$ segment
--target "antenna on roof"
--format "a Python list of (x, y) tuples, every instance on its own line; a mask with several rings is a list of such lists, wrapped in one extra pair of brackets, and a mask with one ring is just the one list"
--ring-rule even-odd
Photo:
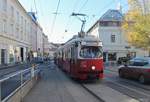
[(117, 10), (121, 12), (119, 13), (122, 13), (122, 8), (120, 0), (119, 3), (117, 5)]

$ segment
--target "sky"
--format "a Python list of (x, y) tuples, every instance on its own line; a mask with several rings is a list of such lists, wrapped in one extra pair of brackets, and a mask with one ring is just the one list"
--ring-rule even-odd
[(81, 28), (81, 21), (74, 16), (70, 16), (73, 12), (78, 13), (82, 13), (87, 15), (86, 20), (85, 31), (86, 31), (103, 15), (107, 10), (112, 9), (116, 9), (119, 2), (122, 6), (122, 12), (125, 13), (128, 9), (128, 5), (127, 0), (60, 0), (60, 2), (58, 8), (58, 13), (56, 16), (55, 14), (59, 0), (19, 0), (20, 2), (26, 10), (28, 12), (30, 11), (37, 12), (37, 15), (38, 21), (43, 29), (43, 31), (48, 37), (50, 42), (59, 43), (63, 43), (70, 39), (74, 35), (78, 34)]

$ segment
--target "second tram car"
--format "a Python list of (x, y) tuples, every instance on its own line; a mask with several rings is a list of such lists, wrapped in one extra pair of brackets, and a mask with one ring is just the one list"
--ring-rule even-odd
[(74, 36), (71, 40), (70, 40), (63, 45), (64, 46), (59, 47), (55, 53), (55, 62), (58, 66), (60, 68), (64, 71), (68, 73), (71, 77), (83, 80), (90, 79), (102, 79), (103, 77), (103, 61), (102, 42), (97, 38), (91, 35), (87, 35), (83, 37)]

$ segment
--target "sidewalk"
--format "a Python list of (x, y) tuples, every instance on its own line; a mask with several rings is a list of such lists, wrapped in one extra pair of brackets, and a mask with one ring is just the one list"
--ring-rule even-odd
[(32, 90), (24, 97), (23, 102), (96, 102), (92, 97), (88, 95), (88, 93), (77, 84), (77, 85), (68, 79), (60, 70), (55, 67), (57, 66), (51, 67), (52, 65), (51, 66), (46, 68), (46, 67), (41, 68), (42, 70), (42, 78)]
[(27, 94), (28, 95), (24, 97), (23, 102), (75, 102), (73, 98), (70, 94), (66, 88), (66, 85), (65, 87), (64, 83), (68, 83), (67, 80), (60, 80), (61, 77), (63, 78), (65, 76), (62, 76), (61, 75), (59, 70), (55, 68), (57, 66), (48, 66), (46, 65), (40, 69), (43, 71), (41, 72), (42, 78), (41, 76), (40, 82), (38, 82), (36, 86)]
[[(72, 81), (67, 77), (58, 69), (54, 65), (52, 68), (52, 65), (48, 66), (46, 65), (40, 69), (42, 69), (42, 77), (41, 79), (31, 91), (24, 97), (23, 102), (99, 102), (96, 98), (92, 96), (89, 92), (84, 89), (78, 84)], [(117, 91), (106, 86), (102, 83), (95, 83), (93, 84), (85, 84), (87, 85), (91, 88), (92, 86), (92, 91), (94, 92), (100, 97), (108, 102), (127, 102), (131, 101), (134, 102), (138, 102), (136, 101), (135, 101), (131, 98)]]

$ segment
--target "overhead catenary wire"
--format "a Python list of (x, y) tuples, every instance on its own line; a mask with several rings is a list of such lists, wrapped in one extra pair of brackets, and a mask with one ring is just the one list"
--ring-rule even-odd
[(57, 3), (56, 12), (55, 10), (56, 14), (55, 13), (54, 17), (51, 28), (51, 34), (52, 36), (53, 32), (56, 20), (58, 13), (59, 6), (60, 4), (60, 0), (58, 0), (58, 5)]
[(43, 10), (44, 12), (43, 7), (41, 0), (39, 0), (39, 5), (40, 9), (39, 9), (41, 13), (41, 16), (45, 15), (44, 14)]
[(38, 11), (36, 1), (34, 0), (33, 1), (35, 9), (35, 13), (37, 17), (37, 21), (39, 21), (40, 23), (39, 18)]
[(99, 15), (102, 9), (103, 10), (107, 8), (115, 2), (115, 0), (112, 0), (112, 1), (105, 5), (99, 12), (97, 12), (99, 13), (94, 15)]
[(36, 11), (35, 13), (37, 14), (37, 11), (36, 1), (34, 0), (35, 11)]
[(84, 7), (85, 7), (89, 0), (86, 0), (82, 6), (79, 10), (78, 12), (81, 12)]

